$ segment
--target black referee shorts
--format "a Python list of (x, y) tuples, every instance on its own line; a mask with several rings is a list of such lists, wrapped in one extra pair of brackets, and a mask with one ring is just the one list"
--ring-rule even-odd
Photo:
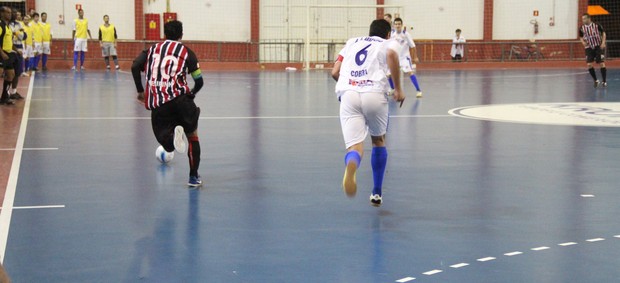
[(8, 59), (6, 60), (2, 60), (2, 68), (6, 70), (12, 70), (16, 68), (18, 60), (17, 55), (18, 57), (17, 53), (13, 52), (9, 52), (11, 53), (8, 53)]
[(151, 119), (153, 131), (158, 142), (163, 146), (166, 151), (170, 152), (174, 150), (173, 140), (174, 128), (179, 125), (183, 127), (186, 134), (194, 132), (197, 128), (200, 114), (200, 108), (198, 108), (194, 102), (194, 100), (187, 95), (182, 95), (174, 99), (151, 111)]
[(601, 64), (599, 63), (605, 62), (605, 57), (604, 52), (601, 48), (600, 46), (597, 46), (593, 48), (587, 48), (585, 49), (586, 57), (586, 62), (589, 63), (595, 62)]

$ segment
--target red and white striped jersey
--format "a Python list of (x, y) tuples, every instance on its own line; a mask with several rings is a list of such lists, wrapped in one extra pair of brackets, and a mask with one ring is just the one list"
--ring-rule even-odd
[(181, 95), (190, 94), (191, 90), (187, 82), (187, 74), (196, 71), (199, 67), (196, 55), (187, 47), (177, 41), (167, 40), (150, 47), (147, 52), (146, 64), (144, 69), (146, 82), (145, 91), (145, 107), (150, 110), (157, 108), (167, 102)]
[(587, 25), (582, 25), (579, 30), (579, 36), (585, 40), (586, 44), (586, 48), (594, 48), (600, 46), (602, 42), (604, 30), (602, 26), (593, 22)]

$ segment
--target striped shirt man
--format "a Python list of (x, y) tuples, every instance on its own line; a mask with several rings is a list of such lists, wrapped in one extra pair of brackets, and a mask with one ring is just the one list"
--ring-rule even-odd
[[(583, 24), (579, 29), (579, 34), (580, 40), (585, 49), (587, 68), (594, 82), (594, 88), (600, 87), (607, 87), (606, 77), (607, 77), (605, 62), (606, 34), (602, 26), (593, 22), (589, 14), (583, 14), (582, 19)], [(593, 66), (594, 61), (602, 66), (600, 69), (602, 77), (602, 82), (599, 81)]]
[(604, 30), (602, 26), (591, 21), (590, 24), (585, 24), (580, 27), (579, 32), (579, 36), (586, 42), (585, 48), (593, 48), (601, 46), (603, 38)]

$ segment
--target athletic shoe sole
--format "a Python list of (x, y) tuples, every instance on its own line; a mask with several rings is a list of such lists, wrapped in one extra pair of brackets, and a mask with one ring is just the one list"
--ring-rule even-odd
[(174, 138), (173, 143), (176, 151), (180, 153), (185, 153), (186, 151), (186, 144), (185, 139), (184, 128), (181, 126), (176, 126), (174, 130)]
[(370, 198), (371, 205), (376, 207), (380, 207), (382, 203), (382, 197), (378, 195), (371, 195)]
[(357, 165), (353, 162), (349, 162), (346, 167), (343, 179), (343, 189), (345, 193), (348, 197), (354, 197), (356, 193), (357, 188), (356, 181), (356, 175)]

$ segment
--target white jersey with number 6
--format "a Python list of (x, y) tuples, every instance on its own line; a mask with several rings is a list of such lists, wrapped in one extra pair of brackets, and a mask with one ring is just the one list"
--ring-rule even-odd
[(339, 98), (345, 91), (351, 90), (362, 93), (368, 92), (383, 93), (389, 91), (389, 84), (386, 77), (387, 65), (387, 55), (388, 47), (398, 53), (398, 45), (394, 41), (390, 41), (374, 36), (367, 36), (349, 39), (344, 48), (340, 51), (338, 60), (342, 62), (338, 81), (336, 85), (336, 92)]

